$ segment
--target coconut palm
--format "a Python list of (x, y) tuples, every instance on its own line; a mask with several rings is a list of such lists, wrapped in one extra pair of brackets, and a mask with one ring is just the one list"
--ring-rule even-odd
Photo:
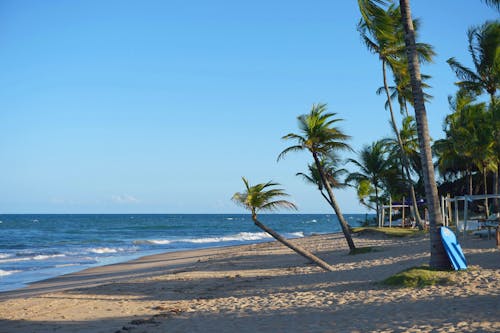
[[(407, 157), (404, 153), (404, 146), (397, 125), (392, 105), (391, 96), (387, 80), (387, 71), (386, 66), (389, 65), (397, 80), (402, 81), (408, 76), (406, 66), (407, 61), (405, 50), (404, 36), (400, 13), (399, 9), (395, 5), (390, 5), (387, 10), (374, 4), (366, 8), (366, 3), (360, 5), (360, 10), (363, 16), (358, 25), (358, 29), (365, 44), (370, 51), (378, 55), (382, 65), (382, 72), (384, 89), (387, 97), (387, 105), (390, 112), (392, 128), (400, 147), (401, 159), (413, 204), (413, 211), (418, 212), (416, 197), (414, 187), (411, 181), (410, 164)], [(423, 43), (418, 43), (416, 46), (419, 58), (423, 61), (431, 61), (434, 53), (430, 45)], [(418, 214), (414, 216), (420, 228), (422, 228), (422, 223)], [(418, 26), (417, 20), (414, 24)]]
[(375, 202), (377, 217), (377, 221), (380, 216), (380, 193), (388, 176), (395, 173), (391, 162), (387, 155), (387, 148), (386, 144), (382, 139), (369, 145), (364, 146), (358, 155), (359, 159), (348, 159), (348, 161), (356, 166), (358, 170), (357, 172), (350, 173), (346, 180), (349, 183), (354, 182), (357, 188), (366, 187), (367, 180), (371, 185), (371, 187), (375, 193)]
[(356, 249), (350, 233), (349, 227), (343, 215), (334, 195), (331, 184), (328, 180), (327, 175), (321, 163), (321, 159), (338, 150), (350, 150), (349, 146), (345, 141), (350, 137), (343, 133), (335, 124), (343, 119), (336, 118), (336, 113), (327, 113), (327, 104), (318, 104), (312, 106), (310, 113), (302, 115), (298, 117), (300, 134), (290, 133), (284, 136), (283, 139), (296, 141), (296, 144), (287, 148), (280, 153), (278, 157), (278, 161), (290, 152), (301, 151), (307, 150), (311, 153), (323, 185), (327, 192), (330, 205), (334, 210), (340, 223), (341, 228), (349, 247), (351, 251)]
[(248, 182), (243, 176), (242, 179), (245, 185), (245, 192), (238, 192), (233, 195), (232, 200), (250, 211), (255, 225), (270, 235), (275, 239), (300, 255), (315, 263), (322, 268), (328, 271), (333, 271), (333, 269), (330, 265), (303, 248), (293, 244), (273, 230), (260, 222), (257, 218), (257, 211), (273, 211), (281, 208), (292, 209), (296, 209), (296, 206), (292, 203), (281, 198), (289, 195), (282, 190), (284, 189), (276, 188), (280, 184), (272, 182), (262, 183), (252, 186)]
[(447, 61), (459, 80), (456, 84), (461, 88), (479, 94), (485, 92), (489, 95), (492, 102), (496, 99), (496, 92), (500, 87), (500, 21), (488, 21), (480, 26), (476, 26), (469, 29), (467, 35), (468, 36), (469, 52), (471, 55), (475, 71), (463, 65), (454, 58), (447, 59)]
[(500, 0), (483, 0), (483, 2), (487, 4), (489, 6), (496, 9), (496, 10), (500, 12)]
[[(497, 99), (496, 93), (500, 88), (500, 21), (488, 21), (480, 26), (475, 26), (469, 29), (467, 34), (468, 38), (469, 50), (474, 66), (474, 70), (464, 66), (454, 58), (448, 59), (448, 63), (457, 76), (460, 81), (456, 83), (460, 88), (476, 94), (487, 93), (490, 97), (490, 108), (492, 111)], [(499, 189), (499, 177), (500, 171), (497, 166), (497, 169), (494, 173), (494, 193), (498, 195)], [(495, 158), (496, 161), (500, 160), (500, 156), (498, 153)], [(495, 199), (495, 205), (498, 210), (498, 203)], [(495, 134), (495, 136), (500, 136), (500, 134)], [(494, 130), (498, 133), (498, 129)]]
[(427, 116), (421, 78), (419, 61), (415, 39), (415, 31), (413, 25), (409, 0), (400, 0), (401, 20), (404, 27), (405, 41), (408, 63), (408, 70), (410, 74), (413, 100), (418, 131), (419, 142), (426, 197), (429, 215), (430, 242), (431, 248), (430, 266), (433, 268), (449, 268), (450, 264), (441, 241), (438, 226), (442, 226), (443, 220), (440, 209), (439, 198), (435, 178)]
[[(340, 179), (349, 172), (345, 169), (336, 167), (340, 164), (340, 158), (331, 153), (327, 158), (323, 158), (320, 163), (325, 173), (325, 175), (332, 188), (344, 188), (348, 185)], [(304, 173), (300, 172), (295, 175), (300, 176), (307, 182), (316, 186), (325, 200), (331, 205), (330, 200), (327, 195), (324, 191), (324, 187), (322, 183), (320, 174), (315, 164), (308, 164), (308, 173)]]

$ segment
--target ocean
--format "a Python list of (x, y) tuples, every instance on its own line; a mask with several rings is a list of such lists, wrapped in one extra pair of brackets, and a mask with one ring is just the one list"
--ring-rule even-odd
[[(152, 254), (193, 249), (254, 243), (273, 240), (272, 238), (255, 226), (249, 214), (196, 214), (162, 215), (130, 214), (118, 215), (98, 214), (86, 215), (0, 215), (0, 291), (15, 290), (30, 283), (93, 267), (121, 262)], [(318, 214), (261, 214), (258, 219), (287, 238), (305, 237), (309, 235), (340, 232), (340, 227), (336, 215)], [(346, 214), (345, 218), (351, 226), (357, 226), (364, 222), (366, 214)]]

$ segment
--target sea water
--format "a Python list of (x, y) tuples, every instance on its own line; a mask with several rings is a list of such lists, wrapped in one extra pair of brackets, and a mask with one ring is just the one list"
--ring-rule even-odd
[[(0, 292), (20, 288), (29, 283), (81, 270), (87, 268), (131, 260), (146, 255), (183, 250), (254, 243), (273, 240), (272, 238), (254, 225), (249, 215), (223, 214), (193, 215), (189, 214), (175, 215), (109, 215), (0, 215)], [(258, 217), (265, 224), (288, 238), (304, 237), (309, 235), (340, 232), (340, 228), (336, 215), (311, 214), (263, 214)], [(346, 214), (345, 218), (351, 226), (357, 226), (365, 220), (365, 214)]]

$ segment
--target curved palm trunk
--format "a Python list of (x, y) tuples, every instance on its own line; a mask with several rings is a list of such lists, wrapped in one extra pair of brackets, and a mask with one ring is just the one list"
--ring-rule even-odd
[(405, 152), (403, 144), (396, 122), (394, 114), (388, 86), (387, 82), (386, 71), (386, 64), (385, 60), (382, 60), (383, 82), (387, 98), (391, 119), (391, 123), (396, 136), (401, 153), (401, 159), (403, 163), (403, 167), (405, 172), (405, 177), (408, 183), (412, 200), (412, 204), (413, 208), (411, 211), (419, 229), (419, 230), (423, 230), (423, 225), (418, 209), (414, 187), (412, 183), (409, 168), (409, 164), (408, 159)]
[(408, 63), (408, 67), (410, 74), (413, 99), (418, 132), (420, 151), (420, 156), (422, 164), (427, 203), (429, 212), (430, 242), (431, 248), (430, 267), (435, 268), (450, 269), (450, 263), (442, 244), (438, 227), (443, 225), (442, 215), (440, 211), (439, 198), (436, 183), (430, 143), (430, 138), (423, 93), (421, 85), (421, 78), (417, 53), (415, 43), (415, 33), (411, 16), (409, 0), (400, 0), (400, 9), (405, 32), (405, 40)]
[(349, 228), (337, 203), (334, 195), (330, 185), (326, 178), (325, 174), (319, 159), (316, 153), (312, 151), (312, 154), (322, 182), (327, 191), (329, 199), (330, 204), (334, 210), (340, 223), (342, 231), (346, 240), (351, 251), (355, 249), (355, 246), (351, 236)]
[(266, 226), (259, 221), (258, 220), (256, 215), (252, 213), (252, 218), (255, 225), (270, 235), (275, 239), (281, 243), (305, 258), (316, 264), (320, 267), (328, 271), (334, 271), (333, 267), (324, 261), (305, 249), (297, 245), (295, 245), (290, 242), (277, 233), (272, 229)]

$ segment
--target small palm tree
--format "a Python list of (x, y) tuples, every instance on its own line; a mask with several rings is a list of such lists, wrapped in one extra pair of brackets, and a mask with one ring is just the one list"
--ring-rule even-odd
[(300, 255), (315, 263), (320, 267), (328, 271), (333, 271), (333, 268), (327, 263), (308, 251), (301, 247), (293, 244), (273, 230), (260, 222), (257, 218), (257, 211), (273, 211), (281, 208), (292, 209), (296, 209), (296, 206), (292, 203), (279, 197), (289, 196), (283, 189), (277, 188), (275, 187), (280, 185), (272, 182), (262, 183), (252, 186), (250, 186), (247, 180), (243, 176), (242, 179), (245, 185), (245, 192), (238, 192), (233, 195), (232, 200), (250, 211), (255, 225), (270, 235), (275, 239)]
[(282, 138), (288, 140), (295, 140), (297, 144), (287, 148), (278, 155), (278, 161), (290, 152), (307, 150), (311, 153), (323, 185), (327, 192), (330, 205), (334, 210), (340, 223), (341, 228), (345, 238), (351, 251), (355, 250), (355, 246), (350, 233), (349, 227), (334, 196), (332, 188), (325, 171), (321, 163), (322, 158), (326, 157), (333, 152), (340, 150), (350, 150), (349, 146), (345, 141), (350, 137), (343, 133), (339, 128), (334, 126), (338, 122), (343, 119), (335, 118), (336, 113), (327, 113), (327, 108), (326, 104), (317, 104), (312, 107), (310, 113), (302, 115), (298, 117), (299, 127), (301, 134), (289, 133)]
[[(339, 179), (349, 173), (345, 168), (336, 168), (340, 162), (340, 158), (331, 153), (327, 158), (323, 158), (320, 162), (322, 166), (325, 173), (326, 177), (332, 188), (338, 188), (336, 189), (344, 188), (349, 185)], [(322, 183), (320, 174), (315, 164), (308, 164), (308, 173), (304, 173), (300, 172), (295, 175), (297, 176), (301, 176), (305, 181), (318, 187), (318, 189), (325, 200), (331, 205), (330, 199), (328, 197), (324, 192), (324, 187)]]
[(380, 217), (380, 192), (384, 184), (385, 179), (393, 170), (391, 167), (391, 162), (386, 153), (386, 146), (385, 142), (381, 140), (373, 143), (369, 146), (365, 146), (359, 153), (359, 160), (349, 159), (348, 161), (353, 164), (358, 168), (358, 171), (350, 174), (347, 178), (347, 182), (352, 182), (356, 183), (357, 187), (364, 186), (367, 181), (370, 183), (375, 193), (375, 201), (377, 217), (377, 221)]

